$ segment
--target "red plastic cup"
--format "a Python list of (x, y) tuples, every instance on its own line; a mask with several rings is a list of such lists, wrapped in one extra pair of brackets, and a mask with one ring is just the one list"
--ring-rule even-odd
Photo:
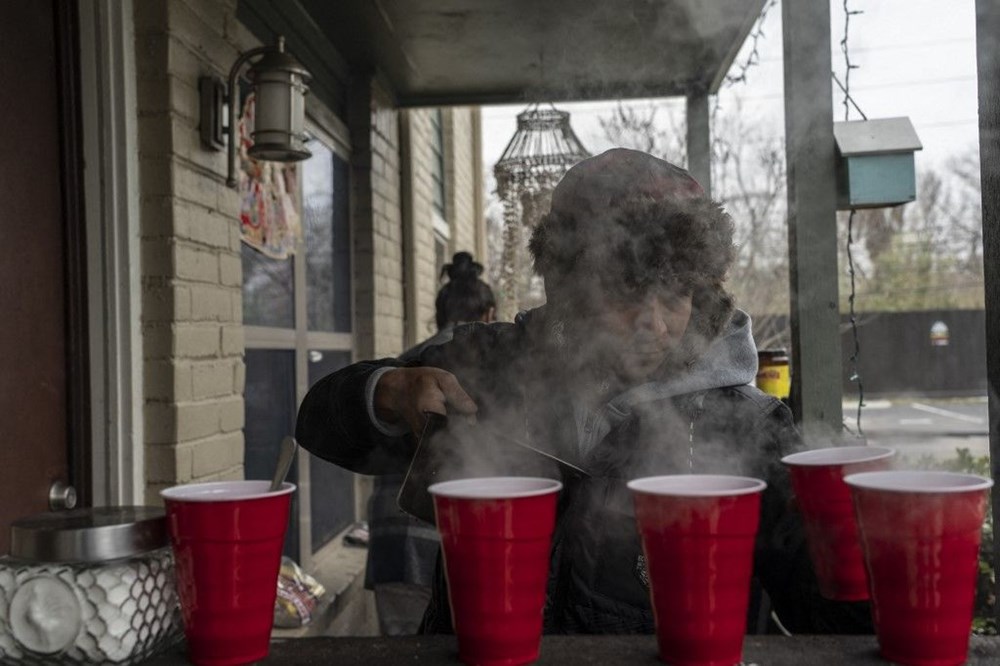
[(741, 662), (753, 560), (754, 542), (759, 523), (760, 495), (767, 485), (759, 479), (721, 475), (672, 475), (637, 479), (627, 483), (634, 496), (637, 522), (647, 563), (660, 659), (676, 666), (729, 666)]
[(882, 656), (889, 661), (908, 665), (939, 666), (964, 663), (967, 656), (978, 570), (978, 555), (988, 493), (993, 481), (975, 475), (928, 471), (887, 471), (852, 474), (844, 480), (851, 487), (871, 590), (874, 620)]
[(175, 560), (176, 581), (190, 662), (200, 666), (220, 666), (251, 663), (268, 655), (281, 555), (294, 485), (286, 482), (279, 491), (268, 492), (269, 481), (233, 481), (176, 486), (160, 491), (165, 503), (170, 537)]
[(828, 599), (850, 601), (869, 599), (868, 583), (859, 540), (850, 489), (842, 479), (848, 474), (889, 469), (895, 450), (887, 448), (867, 446), (842, 446), (805, 451), (784, 457), (782, 461), (789, 469), (792, 484), (801, 512), (810, 554), (817, 576), (821, 594)]
[(537, 660), (539, 652), (557, 495), (563, 484), (551, 479), (523, 477), (491, 477), (443, 482), (431, 485), (428, 490), (434, 497), (436, 520), (441, 539), (452, 616), (458, 641), (459, 657), (465, 664), (491, 666), (523, 664)]

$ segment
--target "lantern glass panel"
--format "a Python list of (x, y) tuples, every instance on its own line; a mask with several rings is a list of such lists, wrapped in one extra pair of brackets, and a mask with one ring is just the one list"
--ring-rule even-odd
[[(291, 131), (292, 105), (290, 98), (294, 96), (287, 80), (275, 80), (270, 77), (266, 80), (257, 83), (257, 103), (255, 123), (255, 142), (273, 142), (274, 132), (279, 134), (278, 142), (283, 142), (287, 140), (287, 134)], [(262, 139), (264, 134), (268, 135), (269, 139)]]

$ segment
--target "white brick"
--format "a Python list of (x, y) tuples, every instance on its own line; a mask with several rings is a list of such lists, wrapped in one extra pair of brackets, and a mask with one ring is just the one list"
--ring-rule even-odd
[(238, 223), (233, 219), (219, 214), (212, 209), (178, 200), (174, 200), (172, 209), (178, 236), (212, 248), (229, 250), (230, 240), (230, 227)]
[(218, 433), (220, 408), (216, 401), (200, 402), (170, 403), (147, 402), (144, 408), (146, 440), (148, 444), (174, 444), (204, 438)]
[(206, 24), (221, 35), (225, 29), (226, 23), (226, 19), (235, 13), (236, 2), (224, 0), (183, 0), (184, 4), (192, 11)]
[(184, 403), (176, 405), (177, 419), (177, 441), (184, 442), (199, 439), (218, 433), (219, 405), (213, 401), (203, 402)]
[(197, 54), (175, 35), (171, 34), (167, 39), (167, 71), (172, 75), (187, 80), (196, 81), (202, 75), (213, 73), (222, 74), (228, 66), (215, 65)]
[(190, 401), (192, 396), (192, 382), (191, 369), (189, 365), (171, 360), (156, 360), (154, 361), (146, 361), (144, 365), (144, 377), (145, 395), (147, 400), (166, 401)]
[(243, 322), (243, 303), (242, 290), (238, 291), (233, 291), (231, 298), (231, 317), (230, 321), (241, 323)]
[(239, 221), (235, 221), (229, 228), (229, 250), (239, 254), (242, 252), (242, 235)]
[(174, 252), (175, 276), (180, 279), (217, 284), (219, 273), (219, 258), (215, 252), (203, 250), (194, 246), (179, 243), (175, 245)]
[(141, 222), (142, 238), (147, 239), (182, 237), (187, 237), (187, 221), (185, 217), (176, 215), (172, 206), (172, 198), (165, 196), (143, 197), (141, 208)]
[(170, 322), (178, 320), (185, 320), (191, 318), (191, 294), (188, 287), (179, 285), (146, 284), (143, 288), (143, 320), (147, 322)]
[(242, 260), (239, 255), (231, 254), (220, 254), (218, 259), (219, 265), (219, 274), (218, 278), (220, 283), (227, 286), (242, 286)]
[(241, 361), (234, 365), (233, 371), (234, 373), (234, 391), (237, 393), (242, 395), (245, 389), (245, 363)]
[(215, 210), (237, 214), (239, 208), (229, 211), (220, 208), (220, 190), (228, 190), (222, 178), (214, 178), (207, 176), (204, 172), (195, 170), (176, 160), (172, 160), (170, 167), (174, 188), (172, 194), (179, 199)]
[(192, 477), (193, 463), (193, 451), (191, 446), (158, 445), (147, 448), (145, 462), (147, 480), (152, 482), (183, 483), (190, 481)]
[(158, 238), (150, 240), (145, 239), (141, 241), (141, 257), (143, 274), (147, 276), (171, 277), (173, 273), (173, 251), (171, 239), (165, 238)]
[(198, 482), (236, 481), (244, 480), (244, 468), (242, 464), (239, 464), (218, 472), (193, 479)]
[(232, 303), (234, 289), (205, 285), (195, 285), (190, 287), (191, 306), (190, 318), (195, 321), (208, 321), (206, 320), (229, 322), (233, 321), (233, 308)]
[(243, 432), (238, 432), (210, 438), (196, 443), (193, 447), (193, 477), (198, 478), (211, 474), (226, 471), (243, 463)]
[[(169, 3), (169, 26), (170, 34), (193, 53), (198, 59), (219, 69), (226, 69), (238, 58), (239, 52), (222, 38), (225, 24), (222, 14), (210, 18), (203, 13), (195, 13), (187, 3), (175, 1)], [(197, 106), (193, 111), (197, 114)]]
[(197, 400), (232, 395), (234, 378), (232, 362), (197, 362), (192, 367), (192, 376), (193, 398)]
[(185, 358), (196, 358), (217, 357), (220, 351), (219, 328), (214, 324), (178, 324), (175, 328), (175, 337), (172, 351), (174, 357)]
[(172, 444), (177, 442), (176, 434), (177, 430), (176, 415), (176, 408), (174, 404), (163, 402), (146, 402), (143, 409), (144, 415), (144, 429), (147, 444)]
[(229, 356), (242, 355), (245, 350), (245, 341), (244, 328), (238, 324), (233, 326), (224, 326), (220, 328), (221, 346), (221, 352), (223, 356)]
[(220, 431), (224, 433), (242, 430), (245, 424), (245, 403), (242, 395), (230, 398), (219, 401), (220, 409)]
[(173, 352), (173, 326), (166, 322), (153, 322), (144, 324), (142, 328), (142, 340), (143, 356), (145, 360), (156, 359), (169, 359)]

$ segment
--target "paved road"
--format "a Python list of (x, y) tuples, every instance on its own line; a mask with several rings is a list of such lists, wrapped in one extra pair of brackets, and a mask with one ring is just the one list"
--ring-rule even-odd
[[(984, 396), (980, 398), (946, 399), (904, 398), (888, 400), (867, 400), (861, 411), (861, 427), (870, 444), (896, 448), (900, 456), (917, 458), (928, 455), (940, 460), (953, 457), (957, 448), (967, 448), (976, 456), (987, 455), (989, 450), (988, 432), (987, 400)], [(857, 403), (845, 400), (843, 407), (845, 424), (852, 431), (856, 431)]]

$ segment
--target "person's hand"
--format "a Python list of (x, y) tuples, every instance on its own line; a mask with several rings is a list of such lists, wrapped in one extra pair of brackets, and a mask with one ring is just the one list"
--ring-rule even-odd
[(387, 423), (398, 423), (404, 420), (414, 433), (420, 433), (424, 425), (426, 411), (446, 415), (453, 413), (471, 415), (476, 413), (477, 405), (461, 386), (454, 375), (441, 369), (429, 367), (396, 368), (379, 377), (374, 396), (374, 407), (377, 418)]

